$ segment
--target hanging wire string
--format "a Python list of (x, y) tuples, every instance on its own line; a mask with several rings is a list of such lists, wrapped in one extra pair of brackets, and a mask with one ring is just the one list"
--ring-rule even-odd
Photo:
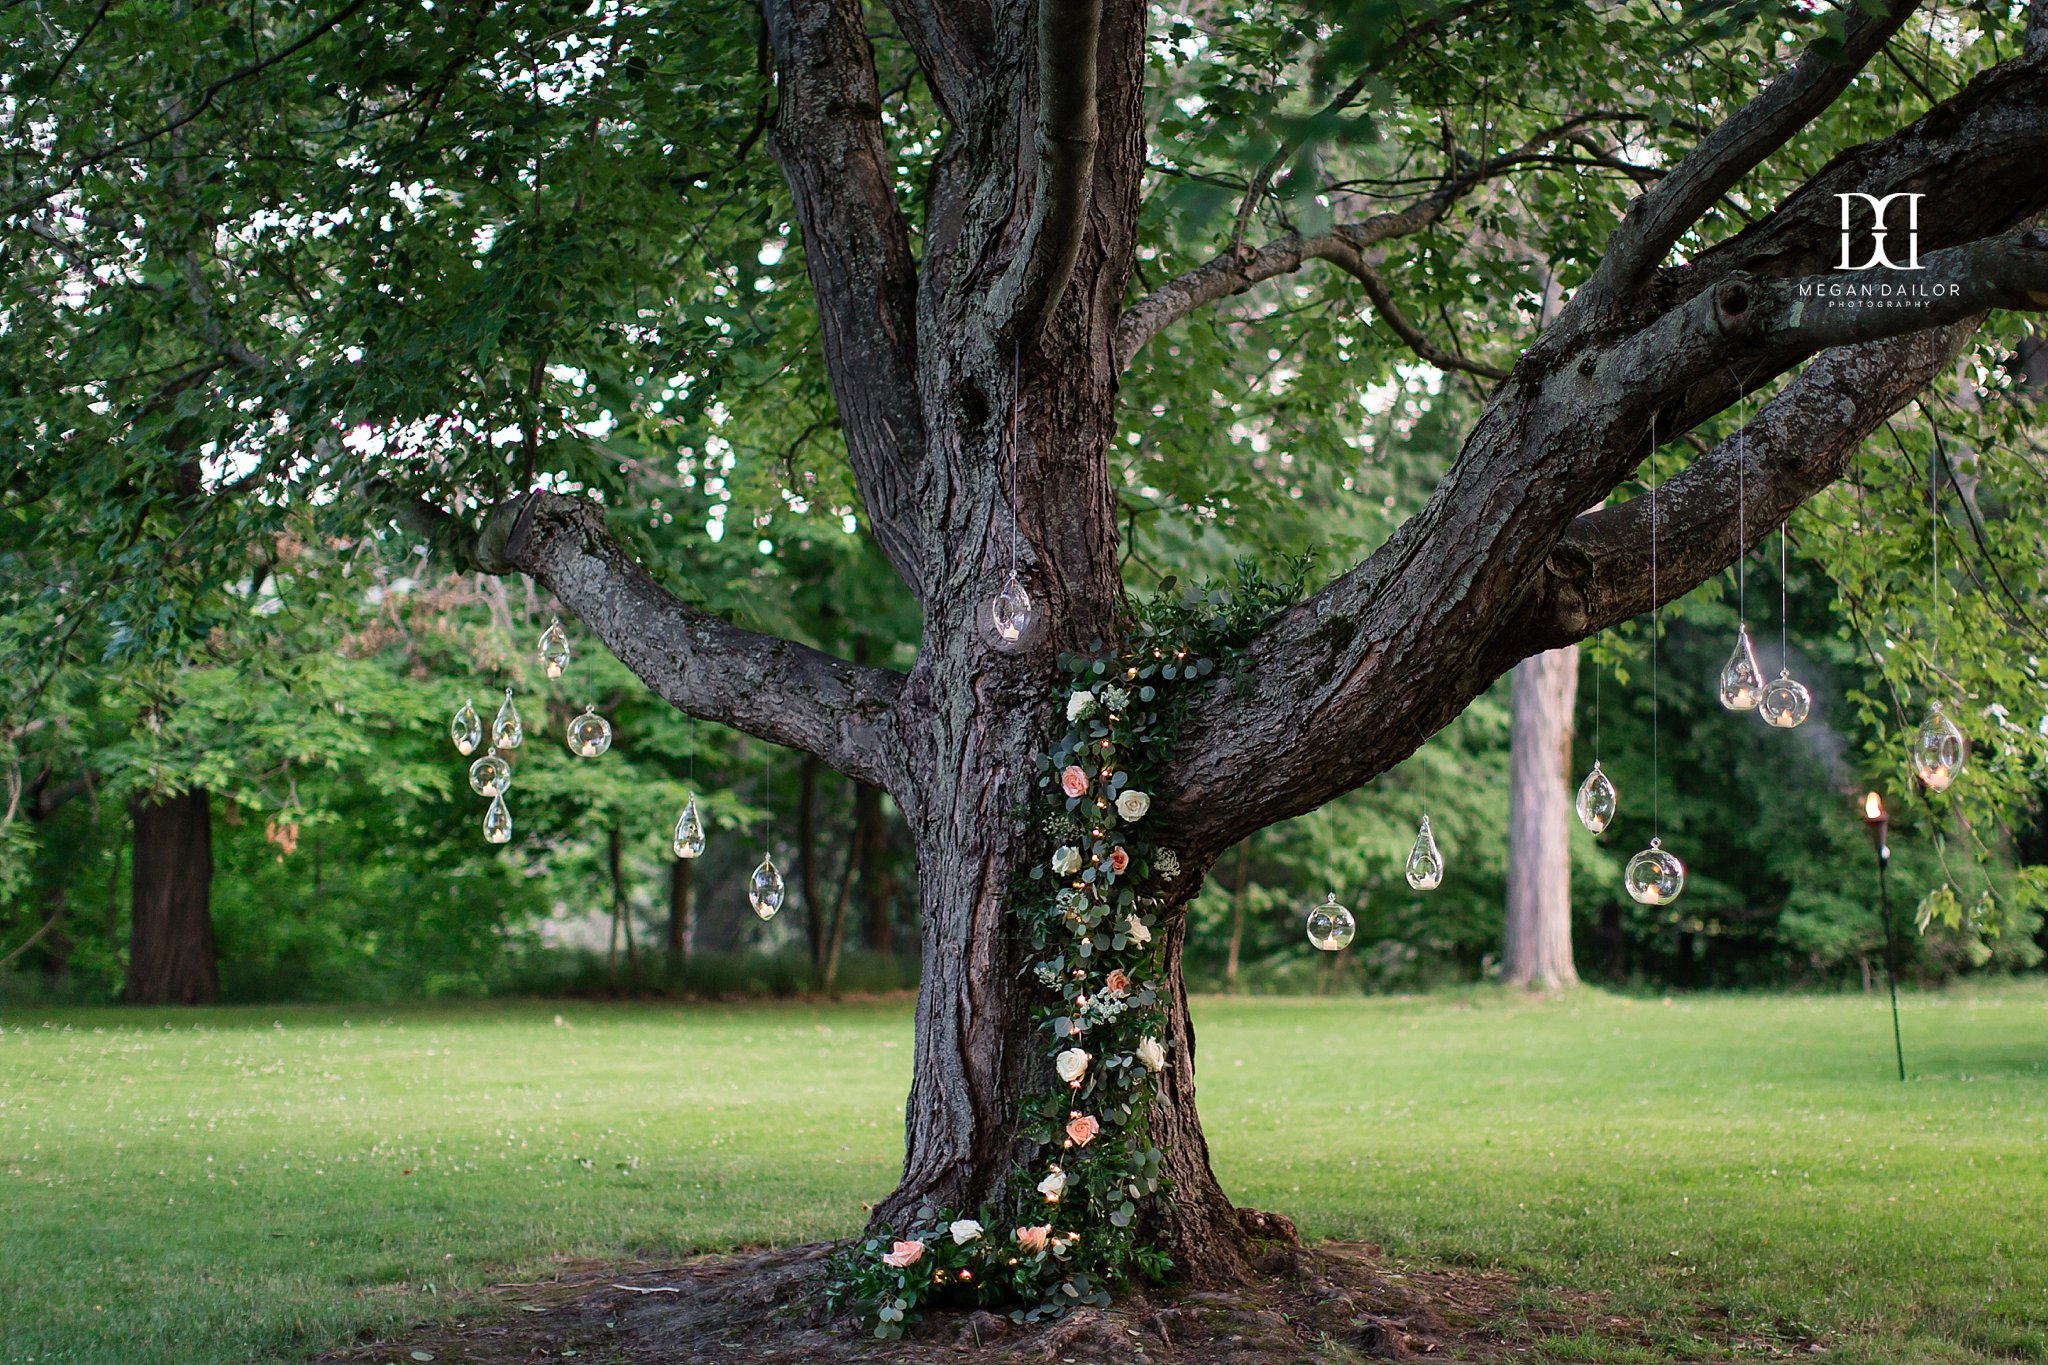
[[(1746, 534), (1746, 425), (1739, 423), (1735, 433), (1735, 456), (1738, 480), (1737, 516), (1738, 520), (1738, 540), (1736, 566), (1738, 577), (1738, 620), (1746, 628), (1746, 565), (1748, 550)], [(1739, 402), (1745, 394), (1744, 383), (1731, 366), (1728, 373), (1734, 390), (1734, 401)]]
[(1930, 553), (1930, 595), (1929, 618), (1931, 665), (1938, 663), (1940, 630), (1939, 615), (1939, 571), (1938, 538), (1940, 520), (1939, 509), (1939, 447), (1930, 451), (1929, 461)]
[[(1658, 584), (1658, 526), (1657, 487), (1653, 484), (1648, 488), (1651, 550), (1650, 563), (1653, 610), (1651, 649), (1652, 717), (1652, 768), (1653, 840), (1661, 837), (1661, 813), (1660, 796), (1661, 776), (1659, 738), (1659, 634), (1661, 623), (1661, 603)], [(1649, 462), (1653, 465), (1658, 442), (1655, 413), (1650, 422), (1650, 448)], [(1648, 472), (1654, 477), (1654, 467)]]
[(1602, 677), (1602, 667), (1596, 658), (1594, 662), (1595, 688), (1595, 766), (1599, 767), (1602, 745), (1601, 685)]
[(1021, 403), (1021, 335), (1013, 340), (1013, 384), (1006, 447), (1007, 481), (1006, 497), (1011, 523), (1011, 543), (1010, 574), (1012, 581), (1017, 578), (1020, 542), (1016, 500), (1018, 422)]
[(1781, 636), (1781, 673), (1789, 671), (1788, 598), (1787, 569), (1787, 536), (1785, 524), (1780, 524), (1780, 581), (1781, 595), (1780, 614)]

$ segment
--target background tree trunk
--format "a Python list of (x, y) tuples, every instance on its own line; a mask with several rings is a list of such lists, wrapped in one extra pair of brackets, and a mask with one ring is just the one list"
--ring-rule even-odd
[(798, 811), (798, 872), (814, 981), (823, 989), (828, 948), (825, 909), (819, 901), (817, 866), (819, 846), (818, 817), (819, 778), (823, 765), (815, 755), (806, 755), (801, 765)]
[(130, 802), (133, 837), (130, 949), (124, 997), (132, 1003), (210, 1003), (218, 994), (217, 956), (210, 907), (212, 873), (210, 792), (200, 787), (174, 796), (138, 796)]
[(693, 891), (694, 859), (672, 858), (668, 891), (667, 962), (672, 972), (691, 959), (693, 949), (695, 909)]
[(1576, 646), (1528, 657), (1513, 669), (1506, 905), (1502, 979), (1509, 984), (1553, 989), (1578, 984), (1571, 946), (1570, 894), (1571, 744), (1578, 661)]
[(1247, 838), (1239, 844), (1232, 891), (1232, 918), (1228, 942), (1223, 987), (1226, 993), (1234, 991), (1239, 973), (1246, 907), (1245, 903), (1251, 840)]
[(887, 865), (888, 833), (882, 806), (882, 792), (871, 784), (859, 783), (856, 794), (856, 820), (859, 833), (857, 868), (863, 912), (863, 940), (868, 952), (891, 956), (895, 953), (894, 895), (896, 877)]

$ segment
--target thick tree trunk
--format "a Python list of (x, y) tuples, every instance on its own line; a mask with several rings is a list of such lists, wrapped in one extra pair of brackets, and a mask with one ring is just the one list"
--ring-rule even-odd
[(130, 949), (124, 997), (133, 1004), (202, 1003), (213, 1001), (218, 991), (217, 958), (209, 900), (212, 874), (210, 793), (196, 788), (168, 797), (137, 796), (130, 804), (133, 838)]
[(1554, 989), (1578, 984), (1572, 953), (1570, 913), (1570, 757), (1578, 658), (1576, 646), (1526, 658), (1513, 671), (1506, 907), (1502, 978), (1508, 984)]
[(690, 960), (693, 952), (694, 927), (693, 859), (674, 858), (671, 863), (668, 893), (667, 954), (668, 965), (672, 971)]

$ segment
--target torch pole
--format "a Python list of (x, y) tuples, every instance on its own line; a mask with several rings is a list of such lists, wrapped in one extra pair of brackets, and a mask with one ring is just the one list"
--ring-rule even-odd
[(1900, 1029), (1896, 985), (1896, 943), (1889, 903), (1886, 877), (1888, 866), (1888, 848), (1882, 848), (1879, 855), (1880, 901), (1885, 940), (1886, 971), (1894, 1036), (1896, 1060), (1899, 1080), (1903, 1082), (1906, 1078)]

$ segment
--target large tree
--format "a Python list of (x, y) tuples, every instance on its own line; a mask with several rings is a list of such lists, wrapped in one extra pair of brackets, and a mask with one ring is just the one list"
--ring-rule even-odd
[[(1737, 4), (1677, 28), (1653, 8), (1478, 0), (1166, 14), (1123, 0), (764, 0), (758, 22), (716, 7), (389, 6), (342, 0), (319, 15), (236, 5), (175, 17), (105, 5), (21, 6), (1, 218), (8, 232), (6, 437), (28, 453), (4, 482), (9, 499), (103, 499), (110, 613), (149, 599), (138, 543), (202, 577), (295, 515), (389, 519), (482, 571), (531, 575), (659, 694), (686, 712), (798, 750), (891, 796), (917, 845), (923, 963), (903, 1180), (873, 1217), (900, 1226), (923, 1204), (1009, 1209), (1020, 1103), (1050, 1069), (1008, 897), (1047, 842), (1020, 818), (1063, 717), (1061, 656), (1129, 638), (1129, 490), (1228, 522), (1223, 461), (1162, 458), (1204, 447), (1269, 469), (1274, 436), (1328, 452), (1350, 438), (1354, 392), (1419, 359), (1467, 388), (1477, 416), (1428, 498), (1381, 542), (1255, 631), (1235, 678), (1202, 687), (1163, 766), (1148, 829), (1178, 852), (1178, 874), (1158, 882), (1169, 1054), (1149, 1120), (1173, 1192), (1149, 1212), (1147, 1235), (1197, 1281), (1245, 1274), (1245, 1226), (1213, 1175), (1195, 1105), (1195, 1049), (1179, 967), (1183, 908), (1224, 849), (1396, 766), (1516, 663), (1646, 612), (1716, 575), (1753, 544), (1844, 471), (1861, 443), (1956, 361), (1992, 311), (2047, 305), (2048, 15), (1878, 0), (1819, 13)], [(661, 559), (668, 506), (716, 485), (715, 525), (770, 540), (779, 518), (841, 515), (886, 558), (922, 621), (907, 667), (855, 662), (704, 609)], [(1843, 240), (1841, 194), (1922, 194), (1916, 262), (1848, 277), (1915, 292), (1883, 309), (1826, 303)], [(988, 620), (1014, 556), (1043, 628), (1005, 649)], [(1236, 355), (1248, 331), (1202, 332), (1217, 309), (1313, 346)], [(1658, 452), (1679, 466), (1648, 500), (1627, 486)], [(1558, 304), (1540, 335), (1526, 324), (1547, 292)]]

